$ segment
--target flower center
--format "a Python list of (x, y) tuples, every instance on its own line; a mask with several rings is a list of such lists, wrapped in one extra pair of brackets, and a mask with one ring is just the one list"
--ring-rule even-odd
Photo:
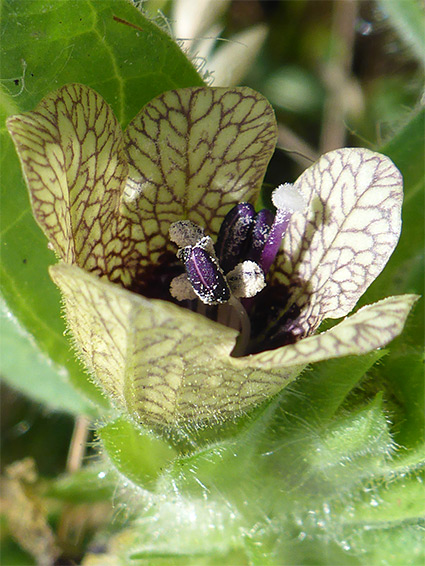
[(250, 319), (248, 314), (252, 306), (252, 300), (266, 285), (266, 276), (276, 257), (293, 213), (304, 209), (305, 205), (303, 198), (289, 183), (277, 187), (272, 194), (272, 201), (276, 208), (276, 214), (267, 209), (263, 209), (256, 213), (252, 205), (244, 202), (236, 205), (229, 211), (223, 221), (215, 245), (209, 236), (205, 235), (201, 227), (188, 220), (179, 221), (172, 224), (169, 231), (170, 238), (178, 247), (177, 256), (185, 267), (185, 272), (171, 281), (170, 294), (179, 301), (197, 301), (196, 311), (206, 313), (206, 306), (217, 306), (217, 321), (241, 331), (237, 350), (245, 350), (251, 335)]

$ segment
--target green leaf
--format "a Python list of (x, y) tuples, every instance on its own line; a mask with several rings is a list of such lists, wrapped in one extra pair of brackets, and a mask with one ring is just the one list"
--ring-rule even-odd
[[(43, 403), (52, 410), (61, 410), (76, 414), (96, 414), (95, 406), (88, 401), (89, 395), (82, 395), (69, 380), (68, 370), (64, 367), (58, 367), (47, 358), (39, 349), (33, 338), (23, 329), (9, 311), (2, 300), (0, 300), (0, 341), (2, 346), (1, 367), (1, 376), (5, 381), (33, 399)], [(81, 380), (81, 390), (91, 384), (85, 380)]]
[[(58, 369), (57, 380), (61, 382), (60, 372), (68, 371), (70, 383), (100, 406), (105, 406), (105, 400), (83, 372), (70, 351), (69, 341), (64, 335), (65, 326), (60, 314), (60, 295), (48, 276), (47, 267), (56, 261), (53, 254), (47, 247), (47, 242), (33, 219), (18, 159), (3, 123), (7, 116), (33, 109), (43, 96), (53, 89), (69, 82), (79, 82), (91, 86), (101, 93), (114, 110), (122, 125), (126, 125), (145, 103), (161, 92), (178, 87), (202, 85), (202, 81), (191, 64), (172, 40), (154, 24), (146, 19), (131, 3), (124, 0), (105, 0), (101, 2), (82, 0), (77, 4), (72, 0), (64, 0), (53, 4), (44, 0), (3, 0), (1, 24), (1, 54), (3, 76), (0, 104), (2, 147), (0, 167), (2, 171), (1, 192), (1, 234), (3, 243), (1, 261), (2, 288), (6, 304), (24, 330), (33, 336), (37, 345), (33, 355), (38, 357), (38, 349), (49, 356)], [(139, 30), (114, 20), (114, 15), (140, 27)], [(53, 365), (51, 375), (54, 380)]]
[[(130, 527), (110, 539), (107, 552), (100, 554), (88, 553), (84, 560), (84, 564), (88, 566), (139, 566), (215, 566), (219, 564), (229, 566), (247, 566), (251, 565), (242, 549), (229, 549), (230, 545), (222, 544), (224, 530), (229, 538), (237, 536), (236, 532), (229, 532), (227, 525), (222, 524), (216, 529), (211, 520), (208, 510), (203, 514), (199, 514), (192, 522), (192, 532), (188, 531), (187, 526), (176, 522), (171, 530), (166, 529), (167, 522), (176, 520), (178, 509), (168, 508), (168, 512), (163, 518), (159, 513), (148, 517), (148, 521), (141, 521), (135, 526)], [(188, 509), (187, 523), (190, 522), (190, 509)], [(263, 562), (261, 566), (268, 564)]]
[(389, 19), (390, 24), (398, 33), (403, 42), (410, 48), (415, 56), (424, 68), (425, 66), (425, 36), (424, 32), (425, 26), (425, 12), (423, 7), (423, 3), (419, 0), (379, 0), (380, 7), (383, 12)]
[(108, 468), (103, 461), (90, 466), (81, 469), (72, 474), (66, 474), (54, 480), (49, 481), (44, 491), (45, 496), (73, 504), (95, 503), (102, 501), (112, 501), (117, 483), (117, 473), (113, 470), (104, 471)]
[(423, 134), (425, 126), (425, 109), (421, 109), (412, 113), (411, 117), (392, 139), (378, 149), (384, 154), (391, 158), (402, 174), (404, 183), (404, 199), (402, 211), (402, 233), (398, 244), (386, 267), (381, 275), (371, 286), (362, 299), (362, 303), (374, 301), (388, 294), (411, 292), (423, 293), (423, 272), (422, 268), (424, 256), (423, 244), (425, 232), (423, 220), (424, 214), (425, 164), (423, 158), (425, 151), (425, 138)]
[[(106, 99), (124, 127), (144, 104), (162, 92), (180, 87), (202, 85), (202, 80), (175, 42), (152, 22), (147, 19), (128, 0), (83, 0), (76, 5), (72, 0), (65, 0), (53, 4), (45, 0), (30, 0), (24, 3), (17, 0), (3, 0), (2, 21), (2, 46), (3, 94), (2, 101), (8, 115), (32, 109), (46, 94), (68, 82), (79, 82), (93, 88)], [(115, 20), (114, 15), (140, 28), (136, 29)]]
[[(382, 410), (382, 395), (378, 395), (375, 399), (365, 407), (351, 412), (348, 416), (342, 416), (323, 430), (318, 432), (317, 438), (310, 460), (312, 468), (325, 476), (327, 481), (330, 477), (332, 485), (343, 484), (345, 488), (350, 483), (380, 470), (385, 459), (393, 450), (393, 443), (389, 431), (388, 423)], [(350, 462), (351, 466), (344, 466), (344, 462)]]
[[(317, 564), (363, 564), (357, 560), (358, 555), (378, 556), (377, 539), (370, 540), (369, 525), (385, 539), (385, 553), (370, 564), (383, 564), (384, 557), (396, 551), (399, 539), (416, 541), (407, 553), (409, 561), (422, 553), (413, 526), (422, 513), (420, 476), (405, 476), (407, 468), (394, 458), (394, 446), (382, 393), (365, 402), (358, 386), (363, 377), (386, 352), (377, 350), (366, 355), (325, 361), (319, 364), (285, 389), (280, 395), (235, 426), (224, 427), (221, 439), (216, 435), (204, 444), (203, 431), (192, 437), (192, 452), (183, 454), (165, 448), (167, 444), (121, 420), (107, 426), (100, 435), (113, 464), (129, 479), (150, 490), (157, 502), (125, 531), (114, 539), (111, 558), (117, 553), (114, 563), (125, 564), (129, 556), (159, 564), (180, 563), (183, 554), (186, 564), (216, 563), (218, 551), (222, 564), (245, 563), (261, 566), (265, 564), (311, 564), (313, 555)], [(386, 534), (388, 528), (397, 534), (394, 550)], [(209, 534), (202, 530), (206, 509), (211, 526)], [(155, 525), (161, 537), (156, 541), (150, 525)], [(413, 525), (402, 533), (401, 524), (409, 520)], [(129, 501), (130, 512), (138, 504)], [(221, 525), (225, 525), (220, 534), (215, 530)], [(154, 456), (160, 446), (159, 459)]]
[(379, 360), (387, 354), (387, 350), (376, 350), (362, 356), (352, 356), (339, 359), (328, 360), (314, 365), (312, 369), (307, 372), (289, 389), (287, 394), (282, 396), (280, 403), (280, 410), (289, 426), (294, 419), (294, 415), (302, 416), (304, 422), (319, 427), (329, 422), (344, 402), (350, 391), (356, 387), (367, 372)]
[(366, 564), (376, 566), (385, 566), (389, 564), (398, 565), (409, 564), (409, 566), (423, 566), (425, 559), (425, 547), (423, 539), (423, 521), (419, 521), (417, 524), (406, 522), (399, 523), (394, 526), (383, 525), (380, 529), (369, 528), (367, 525), (355, 534), (353, 538), (353, 551), (357, 553), (362, 553), (362, 565)]
[(425, 474), (423, 470), (422, 472), (396, 478), (387, 485), (383, 484), (375, 486), (367, 492), (363, 492), (361, 498), (355, 502), (349, 513), (341, 508), (341, 518), (344, 523), (365, 523), (371, 526), (379, 526), (383, 523), (396, 523), (408, 520), (414, 520), (420, 517), (425, 519)]
[[(382, 373), (389, 381), (391, 388), (391, 392), (397, 400), (400, 411), (397, 420), (395, 431), (395, 440), (398, 444), (407, 448), (418, 450), (423, 449), (425, 442), (425, 414), (424, 401), (425, 397), (424, 368), (424, 362), (423, 351), (410, 349), (399, 353), (396, 348), (382, 366)], [(405, 459), (406, 454), (401, 451), (400, 456)]]
[(99, 428), (98, 433), (105, 449), (117, 470), (136, 484), (146, 489), (153, 489), (158, 478), (163, 473), (163, 468), (170, 464), (175, 456), (175, 451), (167, 442), (152, 434), (137, 428), (124, 418), (119, 418)]
[[(402, 173), (404, 181), (403, 226), (400, 240), (395, 251), (380, 277), (374, 282), (361, 300), (362, 304), (374, 301), (390, 293), (416, 292), (423, 295), (424, 283), (424, 249), (423, 244), (425, 237), (424, 214), (425, 164), (423, 158), (425, 151), (425, 139), (423, 134), (425, 125), (425, 108), (414, 111), (404, 126), (379, 150), (391, 158)], [(425, 441), (425, 400), (423, 374), (423, 341), (425, 322), (422, 298), (408, 319), (403, 333), (391, 344), (390, 355), (385, 359), (378, 372), (388, 383), (389, 394), (397, 400), (398, 412), (395, 433), (395, 441), (405, 447), (418, 449)]]

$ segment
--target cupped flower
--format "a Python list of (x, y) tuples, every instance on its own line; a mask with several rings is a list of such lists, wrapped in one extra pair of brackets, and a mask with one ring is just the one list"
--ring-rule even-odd
[(293, 187), (284, 184), (273, 193), (275, 212), (254, 208), (277, 139), (274, 112), (264, 97), (248, 88), (189, 88), (166, 92), (148, 103), (123, 132), (103, 97), (84, 85), (70, 84), (47, 96), (34, 111), (10, 118), (7, 124), (20, 157), (34, 215), (61, 260), (49, 273), (63, 294), (67, 320), (77, 347), (97, 383), (135, 422), (164, 426), (222, 421), (240, 414), (280, 391), (309, 363), (340, 356), (365, 353), (386, 344), (400, 332), (416, 296), (391, 297), (365, 307), (326, 332), (314, 334), (323, 319), (345, 317), (385, 265), (398, 240), (401, 224), (402, 178), (389, 158), (365, 149), (341, 149), (326, 154), (302, 174)]

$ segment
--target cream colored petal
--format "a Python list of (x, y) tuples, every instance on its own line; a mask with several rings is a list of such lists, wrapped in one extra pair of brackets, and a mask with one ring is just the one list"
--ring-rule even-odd
[(275, 368), (265, 371), (259, 366), (239, 367), (238, 360), (230, 357), (238, 332), (214, 322), (205, 317), (165, 301), (146, 299), (87, 273), (75, 266), (60, 264), (51, 268), (51, 276), (64, 295), (67, 319), (77, 347), (86, 363), (92, 371), (94, 380), (114, 399), (115, 403), (140, 423), (173, 426), (179, 423), (194, 423), (229, 419), (258, 404), (277, 392), (296, 375), (296, 368), (285, 369)]
[(297, 343), (243, 358), (238, 358), (237, 364), (241, 367), (259, 367), (266, 369), (289, 367), (295, 364), (305, 365), (327, 359), (352, 355), (360, 355), (384, 346), (401, 333), (408, 315), (418, 296), (414, 295), (402, 295), (386, 298), (376, 303), (366, 306), (334, 327), (327, 331), (301, 340)]
[[(125, 372), (128, 336), (134, 305), (132, 301), (133, 294), (116, 285), (101, 281), (97, 276), (88, 273), (74, 265), (60, 263), (50, 267), (49, 271), (52, 279), (61, 290), (65, 303), (65, 312), (68, 325), (72, 333), (77, 352), (93, 374), (94, 379), (117, 404), (123, 406), (124, 402)], [(109, 287), (113, 287), (113, 292), (109, 292)]]
[[(21, 163), (25, 180), (29, 190), (31, 204), (35, 218), (61, 258), (66, 261), (71, 262), (75, 261), (75, 250), (72, 232), (69, 206), (70, 200), (66, 177), (64, 173), (65, 167), (65, 154), (58, 141), (59, 133), (56, 124), (49, 122), (50, 112), (45, 110), (43, 103), (36, 111), (10, 117), (6, 124), (15, 144)], [(52, 106), (51, 101), (47, 99), (47, 105)]]
[(294, 214), (277, 261), (274, 277), (290, 289), (291, 300), (301, 307), (301, 313), (297, 322), (307, 333), (311, 333), (320, 323), (323, 318), (338, 318), (350, 312), (360, 297), (385, 266), (398, 241), (401, 227), (402, 176), (389, 158), (366, 149), (356, 148), (346, 148), (326, 153), (296, 181), (295, 186), (302, 194), (308, 204), (307, 212)]
[(411, 295), (389, 298), (364, 308), (331, 330), (279, 349), (241, 358), (230, 357), (238, 332), (169, 302), (148, 299), (91, 275), (75, 266), (59, 264), (51, 268), (51, 276), (63, 293), (68, 323), (84, 360), (92, 371), (94, 379), (114, 399), (116, 404), (131, 415), (135, 421), (149, 425), (174, 426), (181, 423), (219, 422), (236, 416), (252, 408), (281, 390), (309, 363), (329, 358), (364, 353), (384, 345), (400, 333), (407, 315), (416, 297)]
[(35, 217), (61, 258), (68, 262), (76, 262), (83, 268), (103, 274), (114, 268), (121, 245), (118, 241), (112, 242), (115, 233), (120, 195), (123, 190), (128, 167), (125, 161), (121, 129), (112, 111), (99, 94), (84, 85), (69, 84), (45, 97), (33, 112), (11, 117), (7, 124), (18, 151), (29, 190)]
[(131, 239), (136, 242), (137, 252), (144, 257), (146, 263), (155, 263), (166, 248), (175, 253), (175, 247), (169, 243), (168, 231), (171, 223), (187, 219), (202, 226), (209, 235), (216, 234), (226, 213), (235, 202), (254, 200), (259, 189), (268, 163), (275, 147), (277, 132), (273, 110), (264, 97), (248, 88), (220, 88), (196, 87), (167, 92), (152, 100), (130, 124), (125, 134), (126, 146), (130, 167), (129, 179), (123, 204), (123, 215), (129, 218), (131, 225)]

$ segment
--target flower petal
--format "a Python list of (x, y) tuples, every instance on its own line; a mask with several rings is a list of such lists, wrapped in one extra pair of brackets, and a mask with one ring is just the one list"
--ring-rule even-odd
[(252, 201), (260, 187), (269, 160), (274, 150), (277, 134), (274, 112), (265, 98), (248, 88), (218, 88), (200, 87), (166, 92), (148, 103), (130, 124), (125, 135), (127, 153), (130, 166), (129, 179), (124, 201), (127, 210), (122, 213), (132, 221), (133, 236), (139, 252), (150, 263), (155, 263), (164, 249), (175, 250), (169, 242), (168, 231), (171, 223), (187, 219), (201, 226), (210, 235), (216, 234), (226, 213), (238, 201)]
[(345, 148), (327, 153), (301, 175), (294, 185), (309, 203), (305, 214), (294, 214), (278, 258), (274, 278), (288, 287), (292, 302), (301, 307), (301, 313), (297, 319), (297, 326), (301, 327), (304, 335), (311, 334), (324, 318), (338, 318), (350, 312), (359, 298), (384, 267), (397, 243), (401, 227), (402, 179), (400, 172), (387, 157), (363, 148)]
[(130, 414), (138, 422), (151, 425), (171, 426), (210, 421), (221, 421), (237, 416), (276, 394), (292, 380), (306, 364), (323, 359), (367, 352), (385, 344), (400, 332), (410, 308), (417, 297), (412, 295), (389, 298), (364, 308), (329, 331), (285, 347), (244, 358), (231, 358), (238, 332), (169, 302), (145, 298), (101, 279), (75, 266), (62, 263), (49, 268), (52, 278), (62, 291), (65, 300), (67, 319), (77, 346), (98, 383), (115, 401), (120, 408)]
[(129, 413), (138, 422), (168, 426), (184, 423), (219, 421), (233, 417), (265, 400), (277, 392), (296, 375), (296, 368), (263, 370), (260, 366), (239, 367), (239, 360), (230, 356), (239, 332), (169, 302), (145, 298), (101, 279), (74, 266), (62, 263), (49, 268), (52, 278), (62, 291), (65, 300), (67, 320), (77, 346), (97, 383), (113, 398), (118, 406)]
[(289, 367), (295, 364), (305, 365), (327, 359), (351, 355), (363, 354), (384, 346), (401, 333), (407, 317), (413, 305), (418, 299), (418, 295), (401, 295), (386, 298), (376, 303), (363, 307), (359, 311), (327, 331), (304, 339), (294, 344), (238, 359), (239, 367), (259, 367), (266, 369)]
[(18, 151), (29, 190), (32, 207), (37, 221), (62, 259), (68, 262), (76, 262), (85, 269), (103, 274), (111, 271), (115, 263), (119, 262), (120, 242), (112, 239), (117, 229), (117, 219), (120, 196), (123, 190), (128, 168), (123, 150), (122, 131), (112, 111), (100, 95), (84, 85), (69, 84), (45, 97), (33, 112), (11, 117), (7, 124)]

